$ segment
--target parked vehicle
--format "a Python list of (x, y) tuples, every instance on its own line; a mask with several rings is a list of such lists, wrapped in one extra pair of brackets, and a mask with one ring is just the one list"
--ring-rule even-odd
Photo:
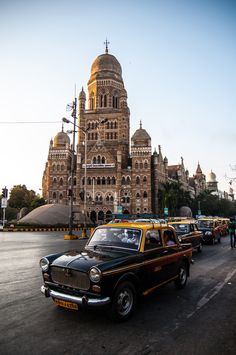
[(134, 312), (139, 296), (148, 294), (165, 283), (173, 281), (177, 288), (184, 288), (189, 274), (192, 257), (192, 244), (180, 244), (173, 227), (161, 224), (141, 223), (123, 223), (107, 224), (96, 228), (82, 252), (75, 250), (43, 257), (40, 261), (44, 283), (40, 291), (47, 297), (51, 297), (57, 306), (78, 310), (81, 307), (96, 307), (105, 306), (109, 307), (109, 313), (113, 319), (120, 321), (128, 318)]
[(173, 219), (168, 221), (168, 223), (174, 227), (176, 231), (176, 233), (179, 239), (180, 243), (191, 243), (193, 248), (200, 252), (202, 251), (203, 239), (202, 241), (203, 232), (198, 230), (197, 221), (193, 219), (183, 218), (175, 218)]
[(203, 236), (202, 237), (203, 241), (207, 243), (210, 242), (210, 243), (215, 244), (216, 242), (220, 243), (221, 241), (221, 233), (220, 224), (218, 219), (213, 217), (206, 217), (198, 219), (198, 229), (203, 232)]

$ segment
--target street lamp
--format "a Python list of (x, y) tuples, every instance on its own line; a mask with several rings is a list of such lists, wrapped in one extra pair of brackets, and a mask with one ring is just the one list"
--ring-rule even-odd
[(73, 223), (73, 193), (74, 167), (74, 159), (75, 139), (75, 132), (76, 132), (75, 128), (79, 129), (84, 133), (85, 137), (85, 154), (84, 158), (85, 162), (84, 169), (84, 222), (85, 234), (86, 232), (86, 225), (87, 205), (87, 136), (89, 128), (85, 129), (81, 127), (76, 124), (76, 115), (72, 117), (74, 117), (74, 122), (73, 122), (63, 116), (62, 121), (65, 123), (69, 123), (73, 124), (73, 131), (72, 129), (73, 135), (73, 139), (72, 148), (73, 152), (71, 164), (71, 191), (70, 196), (71, 194), (70, 207), (69, 228), (69, 235), (72, 235)]
[[(72, 235), (73, 223), (73, 190), (74, 168), (74, 161), (75, 139), (75, 132), (76, 132), (75, 128), (77, 128), (83, 132), (85, 136), (84, 147), (85, 145), (84, 164), (84, 222), (85, 236), (86, 234), (86, 228), (87, 220), (86, 222), (87, 214), (87, 137), (90, 127), (84, 128), (76, 124), (76, 119), (77, 103), (76, 98), (73, 104), (73, 111), (71, 116), (75, 119), (74, 120), (73, 122), (63, 116), (62, 121), (65, 123), (69, 123), (73, 124), (73, 139), (72, 148), (73, 152), (71, 164), (71, 195), (70, 208), (69, 229), (69, 235)], [(108, 119), (106, 118), (101, 118), (99, 121), (99, 125), (102, 124), (106, 123)], [(93, 193), (94, 195), (94, 191), (93, 189)]]

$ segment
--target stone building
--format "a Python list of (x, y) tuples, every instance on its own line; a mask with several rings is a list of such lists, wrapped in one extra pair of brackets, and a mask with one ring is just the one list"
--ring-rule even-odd
[(71, 182), (71, 166), (73, 151), (69, 136), (62, 129), (50, 143), (48, 157), (43, 176), (43, 196), (49, 204), (69, 204), (70, 199), (71, 184), (73, 184), (73, 199), (74, 209), (87, 214), (92, 220), (97, 222), (111, 219), (112, 215), (120, 211), (126, 214), (158, 213), (158, 190), (162, 184), (169, 180), (177, 179), (187, 189), (189, 188), (188, 181), (188, 172), (184, 170), (183, 157), (179, 166), (168, 166), (167, 157), (163, 158), (160, 145), (152, 154), (151, 137), (143, 127), (141, 121), (139, 127), (130, 139), (130, 112), (127, 102), (127, 95), (122, 76), (122, 68), (115, 56), (109, 54), (107, 46), (105, 53), (97, 57), (92, 64), (87, 89), (88, 97), (82, 87), (78, 100), (78, 118), (76, 123), (79, 128), (74, 158), (74, 178)]

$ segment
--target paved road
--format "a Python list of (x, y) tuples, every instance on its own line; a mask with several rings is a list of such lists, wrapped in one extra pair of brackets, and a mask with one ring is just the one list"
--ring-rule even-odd
[(219, 245), (205, 245), (202, 254), (194, 254), (195, 262), (191, 269), (191, 276), (187, 286), (184, 290), (176, 291), (173, 284), (167, 285), (142, 301), (133, 317), (127, 322), (120, 324), (113, 323), (103, 311), (69, 311), (55, 307), (51, 300), (45, 298), (39, 291), (42, 283), (41, 274), (38, 264), (41, 256), (58, 251), (68, 250), (72, 248), (82, 249), (84, 241), (63, 241), (63, 233), (0, 233), (0, 354), (80, 354), (144, 354), (196, 355), (221, 354), (236, 354), (236, 250), (231, 250), (229, 246), (229, 237), (225, 237)]

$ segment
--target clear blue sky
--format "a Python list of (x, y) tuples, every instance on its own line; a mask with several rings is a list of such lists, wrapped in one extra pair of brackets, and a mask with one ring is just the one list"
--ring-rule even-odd
[(39, 191), (48, 152), (49, 142), (61, 128), (61, 118), (66, 115), (66, 104), (73, 100), (75, 83), (79, 91), (83, 85), (86, 90), (92, 63), (96, 57), (104, 52), (104, 40), (109, 39), (109, 52), (116, 56), (122, 67), (124, 83), (128, 94), (128, 103), (131, 113), (131, 135), (138, 128), (140, 119), (151, 136), (153, 149), (161, 144), (163, 156), (167, 156), (170, 165), (177, 164), (183, 155), (185, 167), (189, 170), (191, 176), (195, 173), (198, 161), (206, 175), (212, 170), (216, 173), (220, 189), (228, 190), (228, 182), (223, 175), (236, 176), (236, 172), (230, 171), (230, 164), (236, 166), (236, 40), (236, 1), (224, 0), (126, 0), (54, 1), (0, 0), (0, 122), (34, 122), (43, 121), (56, 123), (34, 124), (0, 124), (0, 149), (1, 155), (0, 188), (6, 185), (9, 189), (18, 184), (25, 184), (28, 189)]

